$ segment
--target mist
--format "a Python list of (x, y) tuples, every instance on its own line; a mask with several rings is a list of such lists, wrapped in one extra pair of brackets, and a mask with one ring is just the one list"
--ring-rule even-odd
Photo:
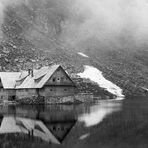
[[(52, 48), (51, 43), (55, 45), (58, 42), (65, 46), (71, 48), (97, 48), (102, 47), (105, 49), (122, 48), (126, 48), (133, 49), (138, 46), (138, 48), (143, 45), (147, 45), (148, 31), (148, 0), (63, 0), (41, 0), (43, 1), (35, 0), (0, 0), (0, 8), (1, 26), (5, 21), (6, 16), (5, 11), (8, 7), (13, 7), (13, 11), (15, 11), (18, 16), (26, 21), (28, 25), (23, 31), (23, 35), (29, 40), (30, 40), (36, 44), (39, 42), (42, 43), (38, 48), (44, 48), (43, 46), (47, 47)], [(1, 36), (3, 37), (3, 33)]]
[[(77, 0), (75, 3), (74, 8), (77, 15), (82, 17), (85, 18), (82, 23), (78, 25), (74, 23), (68, 26), (72, 26), (66, 28), (70, 29), (72, 31), (73, 41), (79, 42), (81, 45), (81, 40), (83, 44), (84, 42), (85, 41), (90, 41), (92, 38), (100, 42), (100, 44), (111, 44), (128, 47), (132, 48), (131, 45), (138, 46), (144, 44), (147, 42), (148, 34), (148, 4), (146, 0), (91, 0)], [(67, 31), (70, 32), (69, 30)], [(67, 37), (70, 38), (72, 37)]]

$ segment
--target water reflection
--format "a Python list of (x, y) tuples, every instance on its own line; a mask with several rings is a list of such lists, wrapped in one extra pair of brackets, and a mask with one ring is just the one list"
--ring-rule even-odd
[(22, 118), (14, 116), (4, 116), (1, 124), (0, 131), (1, 134), (14, 133), (20, 133), (27, 134), (29, 138), (30, 136), (34, 137), (38, 137), (48, 142), (52, 142), (56, 144), (60, 144), (60, 143), (56, 138), (50, 131), (42, 121), (28, 119), (26, 118)]
[[(19, 133), (24, 134), (24, 137), (28, 136), (29, 137), (37, 137), (43, 140), (44, 141), (53, 143), (58, 144), (62, 143), (62, 142), (68, 134), (77, 121), (77, 117), (78, 115), (76, 110), (76, 106), (70, 105), (71, 106), (65, 105), (61, 105), (41, 106), (43, 105), (35, 106), (27, 105), (19, 106), (12, 105), (8, 106), (0, 106), (0, 116), (1, 114), (0, 123), (1, 123), (0, 130), (0, 134), (14, 134)], [(77, 109), (79, 108), (77, 105)]]
[[(84, 121), (87, 127), (93, 125), (98, 124), (108, 115), (121, 109), (121, 101), (101, 101), (96, 103), (89, 105), (91, 104), (71, 105), (54, 105), (44, 106), (40, 105), (36, 106), (26, 105), (16, 105), (0, 106), (0, 136), (4, 134), (8, 136), (10, 140), (11, 139), (15, 138), (14, 137), (25, 139), (26, 141), (39, 142), (39, 143), (44, 142), (55, 144), (60, 144), (64, 142), (64, 141), (68, 141), (70, 137), (74, 137), (73, 136), (76, 131), (82, 131), (81, 127), (82, 126)], [(78, 139), (83, 140), (90, 136), (89, 132), (86, 133), (80, 132), (80, 135), (76, 136)], [(13, 138), (9, 135), (13, 133)]]
[(85, 113), (82, 115), (80, 115), (78, 119), (79, 119), (79, 121), (85, 122), (85, 126), (90, 127), (88, 126), (92, 126), (98, 124), (108, 115), (112, 113), (120, 110), (121, 108), (121, 102), (109, 101), (102, 101), (98, 104), (90, 107), (90, 109), (89, 113)]
[(148, 148), (148, 143), (147, 139), (148, 135), (148, 99), (140, 97), (133, 97), (120, 101), (100, 101), (96, 103), (91, 104), (71, 105), (61, 105), (39, 106), (0, 106), (0, 132), (1, 130), (0, 139), (0, 148), (45, 148), (49, 147), (56, 148), (79, 148), (83, 147), (88, 148), (94, 148), (98, 147), (103, 148), (105, 147), (110, 148), (118, 147), (119, 148), (132, 148), (130, 147), (139, 148)]

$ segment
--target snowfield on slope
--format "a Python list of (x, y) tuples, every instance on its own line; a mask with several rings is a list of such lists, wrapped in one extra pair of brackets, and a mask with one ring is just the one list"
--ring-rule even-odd
[(78, 54), (84, 57), (89, 58), (87, 55), (81, 52), (78, 52)]
[(85, 65), (84, 67), (84, 71), (85, 72), (76, 74), (82, 78), (90, 79), (91, 81), (95, 82), (101, 87), (105, 89), (109, 92), (117, 96), (117, 99), (120, 100), (124, 99), (124, 95), (121, 93), (123, 92), (122, 89), (115, 84), (108, 80), (104, 78), (104, 77), (101, 71), (96, 68), (92, 66)]

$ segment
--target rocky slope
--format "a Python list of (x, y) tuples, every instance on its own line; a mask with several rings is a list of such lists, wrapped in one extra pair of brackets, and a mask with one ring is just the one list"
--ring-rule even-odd
[[(73, 44), (68, 38), (66, 27), (69, 22), (69, 16), (66, 14), (70, 13), (69, 7), (60, 7), (65, 5), (61, 0), (55, 1), (50, 0), (47, 4), (45, 0), (43, 2), (30, 0), (28, 3), (22, 3), (13, 7), (8, 5), (5, 9), (4, 14), (4, 19), (3, 23), (1, 27), (2, 31), (2, 38), (0, 46), (0, 71), (18, 71), (22, 69), (27, 69), (28, 67), (33, 65), (33, 67), (38, 68), (44, 65), (50, 65), (51, 63), (62, 64), (65, 69), (73, 76), (76, 77), (75, 74), (83, 71), (83, 65), (91, 65), (101, 70), (106, 78), (110, 80), (120, 87), (124, 89), (124, 94), (140, 94), (139, 87), (141, 86), (148, 87), (148, 54), (147, 45), (143, 44), (139, 46), (136, 46), (135, 43), (130, 43), (122, 37), (128, 38), (122, 34), (118, 38), (118, 42), (114, 42), (104, 43), (100, 42), (95, 38), (88, 38), (84, 41), (78, 44)], [(82, 52), (86, 54), (89, 58), (87, 58), (77, 54), (78, 52)], [(76, 23), (79, 19), (83, 22), (83, 18), (76, 17)], [(97, 88), (92, 86), (90, 90), (91, 90)], [(83, 83), (80, 87), (83, 88)], [(79, 81), (78, 79), (75, 81)]]

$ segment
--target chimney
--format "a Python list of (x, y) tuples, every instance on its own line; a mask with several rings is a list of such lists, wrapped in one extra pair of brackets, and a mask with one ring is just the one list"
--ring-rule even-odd
[(32, 78), (34, 76), (33, 73), (33, 69), (28, 69), (28, 77), (30, 74)]

